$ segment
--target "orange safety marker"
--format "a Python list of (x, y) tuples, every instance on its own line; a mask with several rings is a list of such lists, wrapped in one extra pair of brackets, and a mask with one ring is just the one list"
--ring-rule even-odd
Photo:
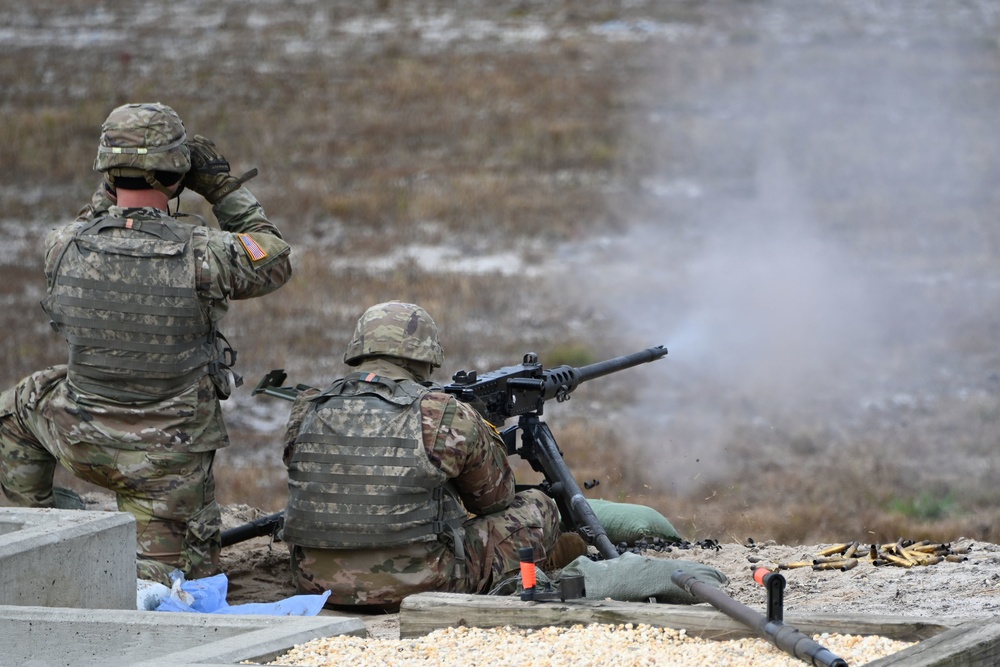
[(537, 579), (534, 561), (534, 550), (532, 546), (523, 547), (518, 550), (522, 590), (519, 598), (523, 601), (535, 600), (535, 590)]
[(771, 571), (768, 567), (758, 567), (753, 570), (752, 575), (755, 582), (767, 589), (766, 616), (768, 623), (783, 623), (783, 593), (786, 583), (785, 577), (780, 573)]

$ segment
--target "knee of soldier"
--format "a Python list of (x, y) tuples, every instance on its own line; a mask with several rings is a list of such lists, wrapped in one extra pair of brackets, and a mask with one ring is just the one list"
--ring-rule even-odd
[(559, 513), (558, 508), (554, 500), (540, 489), (527, 489), (516, 494), (513, 506), (530, 507), (538, 513), (540, 527), (546, 535), (557, 534), (559, 526)]
[(204, 504), (193, 513), (187, 521), (187, 527), (190, 539), (205, 542), (216, 542), (220, 540), (222, 523), (220, 507), (215, 500), (211, 499)]

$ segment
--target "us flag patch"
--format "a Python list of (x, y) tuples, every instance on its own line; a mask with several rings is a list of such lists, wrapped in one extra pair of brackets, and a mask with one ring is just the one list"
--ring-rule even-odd
[(237, 234), (238, 237), (251, 260), (255, 262), (265, 259), (268, 256), (265, 250), (256, 243), (253, 238), (245, 234)]

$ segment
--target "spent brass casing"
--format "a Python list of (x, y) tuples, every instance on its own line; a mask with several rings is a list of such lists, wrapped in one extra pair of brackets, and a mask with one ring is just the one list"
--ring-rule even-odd
[(796, 561), (798, 562), (783, 563), (779, 563), (778, 566), (779, 570), (794, 569), (804, 567), (811, 567), (814, 563), (811, 561)]
[(854, 541), (847, 549), (844, 553), (844, 558), (850, 559), (854, 558), (860, 546), (859, 541)]
[(878, 555), (883, 559), (890, 563), (908, 568), (912, 567), (913, 563), (908, 560), (884, 551), (883, 551)]
[(840, 569), (842, 571), (846, 571), (852, 569), (857, 566), (859, 562), (857, 558), (848, 558), (845, 562)]
[(858, 562), (855, 558), (847, 559), (843, 558), (833, 560), (829, 560), (825, 562), (815, 563), (811, 568), (816, 571), (831, 570), (836, 570), (845, 571), (857, 566)]
[(834, 555), (836, 556), (821, 557), (815, 558), (811, 561), (813, 565), (817, 565), (840, 562), (846, 560), (846, 557), (842, 555)]
[(967, 557), (958, 553), (952, 553), (954, 554), (949, 554), (944, 557), (946, 561), (953, 562), (962, 562), (968, 560)]
[(904, 550), (904, 554), (907, 559), (912, 561), (914, 564), (926, 566), (927, 565), (932, 565), (942, 561), (942, 557), (929, 553), (915, 552), (908, 550)]
[(841, 554), (845, 552), (849, 547), (851, 543), (842, 543), (844, 544), (835, 545), (822, 550), (817, 553), (821, 557), (826, 557), (831, 556), (835, 554)]
[(836, 560), (812, 564), (812, 569), (816, 571), (831, 570), (839, 570), (847, 561), (841, 558)]

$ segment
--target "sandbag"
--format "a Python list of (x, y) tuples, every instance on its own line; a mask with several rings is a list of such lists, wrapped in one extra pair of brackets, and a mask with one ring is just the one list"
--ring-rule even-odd
[(596, 499), (588, 499), (588, 503), (604, 528), (611, 542), (616, 545), (623, 543), (630, 545), (641, 539), (660, 538), (679, 541), (682, 539), (669, 521), (660, 513), (652, 508), (642, 505), (622, 503)]
[(609, 599), (631, 602), (645, 602), (653, 598), (659, 603), (680, 604), (696, 604), (702, 601), (671, 582), (673, 571), (681, 570), (710, 585), (720, 587), (729, 581), (725, 574), (713, 567), (696, 562), (674, 559), (644, 557), (627, 551), (616, 559), (596, 561), (584, 556), (578, 558), (561, 571), (560, 579), (567, 576), (583, 575), (587, 599)]

